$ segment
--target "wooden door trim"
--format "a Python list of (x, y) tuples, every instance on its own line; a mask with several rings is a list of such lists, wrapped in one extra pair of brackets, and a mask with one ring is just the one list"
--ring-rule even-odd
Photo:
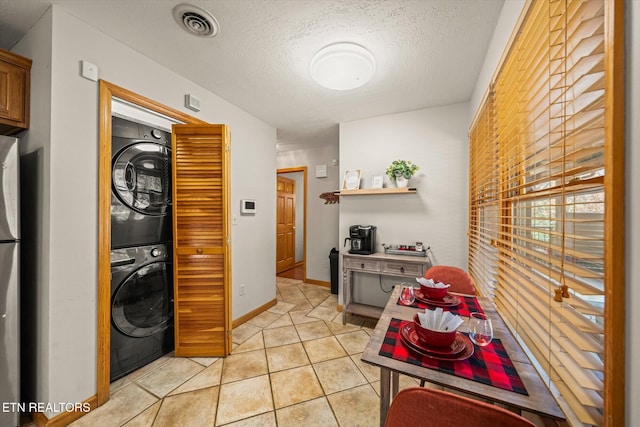
[(111, 222), (110, 218), (111, 196), (111, 136), (112, 98), (117, 98), (183, 122), (194, 124), (205, 124), (206, 122), (142, 96), (107, 81), (99, 80), (99, 149), (98, 172), (98, 245), (97, 302), (97, 407), (109, 401), (110, 371), (110, 272)]
[(306, 271), (307, 271), (306, 253), (307, 243), (307, 166), (298, 166), (300, 167), (283, 168), (277, 169), (277, 175), (286, 173), (301, 172), (303, 173), (303, 193), (302, 197), (303, 211), (303, 281), (307, 279)]
[(624, 0), (610, 0), (605, 2), (605, 63), (606, 75), (605, 136), (605, 221), (605, 264), (604, 361), (604, 427), (627, 425), (625, 417), (626, 407), (632, 402), (625, 402), (625, 380), (627, 379), (625, 361), (625, 287), (626, 283), (625, 270), (625, 115), (624, 59), (625, 51)]

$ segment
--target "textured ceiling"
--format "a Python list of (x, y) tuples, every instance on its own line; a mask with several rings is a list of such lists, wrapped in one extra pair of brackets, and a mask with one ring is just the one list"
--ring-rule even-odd
[[(277, 128), (279, 145), (337, 143), (337, 123), (405, 111), (466, 101), (470, 99), (504, 0), (194, 0), (189, 2), (210, 11), (219, 20), (221, 31), (216, 38), (198, 38), (184, 31), (173, 21), (172, 8), (181, 0), (0, 0), (0, 47), (10, 49), (37, 20), (50, 4), (56, 4), (83, 21), (202, 86)], [(324, 46), (339, 41), (351, 41), (367, 47), (377, 59), (377, 71), (372, 81), (360, 88), (350, 91), (330, 91), (313, 82), (309, 75), (309, 62), (314, 53)]]

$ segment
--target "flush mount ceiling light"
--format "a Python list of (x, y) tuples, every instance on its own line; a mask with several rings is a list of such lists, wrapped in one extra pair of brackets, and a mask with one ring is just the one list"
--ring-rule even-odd
[(357, 44), (348, 42), (341, 42), (326, 46), (315, 54), (311, 61), (310, 69), (311, 77), (318, 83), (324, 87), (335, 90), (348, 90), (357, 88), (369, 82), (375, 73), (376, 69), (375, 59), (371, 53), (365, 48)]
[(201, 37), (214, 37), (219, 33), (220, 27), (218, 21), (212, 14), (205, 10), (196, 6), (185, 3), (181, 3), (174, 7), (173, 11), (173, 15), (178, 24), (191, 34)]

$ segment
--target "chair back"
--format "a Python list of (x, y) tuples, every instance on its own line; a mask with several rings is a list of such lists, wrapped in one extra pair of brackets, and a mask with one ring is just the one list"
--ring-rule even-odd
[(451, 285), (448, 291), (460, 293), (475, 295), (476, 291), (475, 285), (470, 275), (465, 271), (457, 267), (451, 266), (438, 265), (430, 268), (424, 275), (425, 278), (432, 279), (436, 282), (441, 282)]
[(535, 427), (535, 424), (519, 415), (499, 407), (440, 390), (418, 387), (412, 387), (400, 391), (392, 402), (385, 423), (385, 427), (454, 427), (458, 426), (465, 427), (499, 427), (503, 426), (516, 427)]

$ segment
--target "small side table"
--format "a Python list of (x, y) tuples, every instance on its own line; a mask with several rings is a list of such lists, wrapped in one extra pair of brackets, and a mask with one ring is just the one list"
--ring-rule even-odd
[(342, 254), (343, 268), (343, 287), (342, 291), (343, 301), (343, 324), (346, 324), (346, 317), (348, 313), (357, 314), (367, 317), (379, 319), (384, 308), (358, 303), (353, 301), (353, 274), (359, 272), (390, 276), (413, 278), (422, 277), (427, 270), (432, 266), (431, 259), (427, 256), (415, 256), (387, 254), (383, 252), (379, 252), (369, 255), (351, 254), (347, 252)]

